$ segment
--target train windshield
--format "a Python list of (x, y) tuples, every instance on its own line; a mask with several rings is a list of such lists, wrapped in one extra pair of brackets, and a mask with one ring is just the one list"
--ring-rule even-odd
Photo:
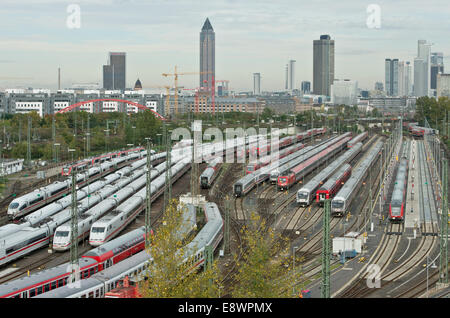
[(308, 193), (306, 192), (298, 192), (297, 197), (298, 199), (303, 200), (307, 200), (308, 198)]
[(254, 165), (251, 165), (247, 166), (247, 171), (254, 171), (253, 166)]
[(344, 207), (344, 201), (338, 200), (333, 200), (331, 203), (332, 208), (336, 208), (341, 209)]
[(321, 201), (326, 200), (326, 194), (324, 193), (320, 193), (319, 196), (319, 198)]
[(56, 237), (68, 237), (69, 233), (69, 231), (56, 231), (54, 235)]
[(104, 227), (93, 227), (91, 230), (92, 233), (103, 233), (105, 229)]
[(9, 209), (17, 209), (19, 207), (19, 203), (15, 202), (14, 202), (10, 204)]
[(287, 182), (287, 178), (286, 177), (282, 177), (279, 179), (281, 183), (283, 183)]

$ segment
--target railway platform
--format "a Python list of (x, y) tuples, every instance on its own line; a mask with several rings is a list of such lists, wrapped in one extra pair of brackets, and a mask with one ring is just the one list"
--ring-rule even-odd
[(420, 227), (421, 221), (419, 205), (419, 195), (417, 185), (419, 179), (418, 172), (419, 172), (418, 165), (418, 158), (417, 153), (418, 145), (418, 141), (414, 140), (411, 143), (408, 181), (406, 207), (404, 218), (405, 229), (419, 229)]

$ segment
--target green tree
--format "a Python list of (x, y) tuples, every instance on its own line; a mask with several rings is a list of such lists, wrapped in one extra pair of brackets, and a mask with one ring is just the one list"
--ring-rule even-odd
[(242, 228), (241, 232), (243, 239), (243, 246), (245, 246), (241, 261), (236, 258), (237, 266), (237, 273), (235, 277), (236, 285), (233, 287), (232, 296), (240, 298), (262, 298), (285, 297), (291, 296), (283, 278), (284, 275), (289, 275), (290, 269), (285, 269), (285, 264), (287, 264), (287, 249), (282, 246), (286, 245), (287, 240), (283, 238), (272, 229), (266, 226), (265, 220), (261, 219), (260, 215), (252, 214), (249, 225)]
[(215, 264), (210, 268), (205, 271), (193, 271), (189, 273), (185, 270), (191, 266), (184, 261), (188, 258), (189, 252), (185, 248), (185, 244), (187, 240), (180, 237), (179, 233), (183, 225), (182, 218), (183, 208), (177, 210), (177, 199), (172, 199), (164, 214), (161, 225), (157, 229), (155, 234), (152, 238), (152, 244), (148, 251), (151, 255), (153, 260), (148, 268), (148, 273), (147, 280), (140, 284), (141, 294), (147, 298), (187, 298), (194, 297), (198, 298), (217, 297), (220, 285), (218, 270)]

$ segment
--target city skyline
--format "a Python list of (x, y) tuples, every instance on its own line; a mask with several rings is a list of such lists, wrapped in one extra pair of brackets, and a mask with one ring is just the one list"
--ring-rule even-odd
[[(193, 72), (199, 69), (199, 30), (208, 16), (217, 34), (216, 45), (216, 78), (229, 80), (233, 91), (253, 91), (252, 73), (259, 72), (264, 75), (264, 90), (284, 90), (284, 78), (283, 67), (289, 58), (296, 59), (295, 85), (298, 89), (302, 81), (312, 81), (313, 57), (312, 42), (322, 34), (328, 34), (336, 41), (335, 56), (335, 77), (357, 80), (361, 88), (369, 89), (384, 78), (384, 61), (387, 56), (395, 56), (400, 60), (413, 61), (417, 53), (417, 41), (422, 38), (434, 44), (430, 50), (444, 52), (444, 64), (449, 63), (450, 44), (443, 41), (450, 28), (447, 18), (449, 10), (444, 1), (429, 3), (398, 1), (394, 4), (384, 1), (378, 2), (381, 9), (381, 29), (371, 29), (366, 26), (368, 4), (352, 1), (337, 4), (331, 1), (299, 4), (293, 1), (281, 1), (274, 4), (265, 0), (263, 5), (255, 6), (253, 2), (243, 3), (233, 0), (213, 1), (207, 9), (197, 4), (174, 1), (155, 1), (150, 4), (138, 0), (90, 1), (80, 1), (81, 15), (81, 29), (66, 28), (67, 10), (69, 3), (49, 0), (25, 0), (18, 4), (14, 1), (4, 0), (0, 11), (4, 17), (0, 23), (4, 31), (0, 55), (1, 77), (12, 77), (17, 79), (0, 79), (0, 88), (27, 87), (57, 88), (57, 73), (60, 66), (62, 88), (70, 87), (73, 83), (102, 82), (102, 69), (107, 51), (127, 52), (127, 87), (132, 87), (138, 77), (144, 86), (173, 84), (171, 80), (162, 77), (160, 73), (172, 71), (176, 64), (180, 72)], [(197, 87), (199, 76), (188, 76), (180, 79), (179, 84), (192, 88)]]

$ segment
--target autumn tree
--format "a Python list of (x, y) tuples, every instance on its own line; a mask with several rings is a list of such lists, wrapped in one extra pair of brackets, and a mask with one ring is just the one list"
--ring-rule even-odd
[(264, 298), (287, 297), (292, 296), (286, 286), (286, 282), (283, 278), (291, 272), (288, 260), (287, 240), (283, 238), (271, 228), (267, 226), (265, 221), (258, 215), (252, 214), (248, 225), (243, 227), (241, 230), (243, 244), (243, 253), (240, 259), (236, 255), (237, 269), (237, 273), (235, 277), (236, 285), (232, 287), (232, 296), (240, 298)]
[(172, 199), (165, 212), (160, 226), (157, 228), (153, 237), (151, 246), (147, 252), (151, 254), (152, 258), (152, 262), (148, 268), (148, 274), (147, 279), (142, 283), (140, 287), (143, 297), (150, 298), (188, 298), (192, 297), (196, 298), (217, 297), (219, 292), (220, 282), (217, 266), (215, 262), (205, 270), (186, 272), (188, 267), (185, 262), (197, 247), (195, 246), (190, 250), (186, 249), (186, 245), (194, 235), (183, 239), (180, 234), (184, 226), (182, 214), (186, 211), (183, 207), (177, 209), (177, 199)]

